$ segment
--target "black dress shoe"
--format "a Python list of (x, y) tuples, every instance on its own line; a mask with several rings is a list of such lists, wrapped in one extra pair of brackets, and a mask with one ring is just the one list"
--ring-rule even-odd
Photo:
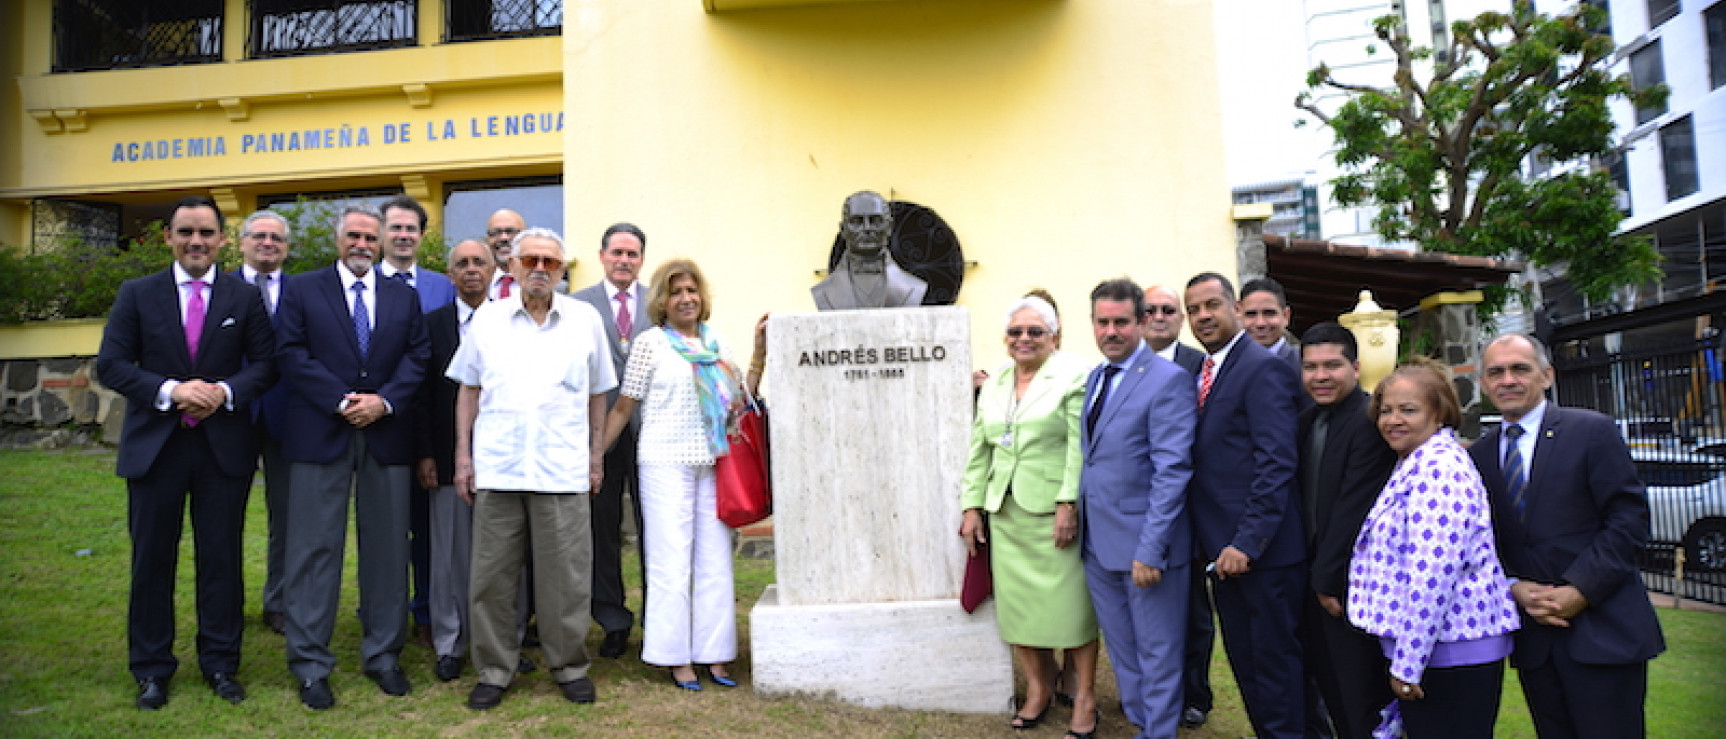
[(246, 691), (234, 675), (227, 673), (213, 673), (205, 676), (206, 682), (217, 696), (233, 704), (238, 704), (244, 701), (246, 697)]
[(398, 666), (382, 670), (366, 670), (365, 675), (377, 684), (384, 693), (393, 696), (405, 696), (411, 691), (411, 685), (402, 670)]
[(439, 657), (434, 669), (434, 674), (441, 682), (451, 682), (460, 676), (464, 663), (462, 657), (451, 655)]
[(475, 710), (487, 710), (498, 707), (507, 688), (482, 682), (475, 685), (470, 693), (467, 703), (468, 707)]
[(144, 710), (154, 710), (164, 707), (168, 701), (168, 681), (164, 678), (146, 678), (138, 681), (138, 694), (136, 702), (137, 707)]
[(598, 653), (602, 658), (614, 659), (622, 657), (627, 650), (630, 631), (625, 629), (607, 631)]
[(585, 704), (594, 703), (597, 697), (595, 686), (589, 678), (583, 677), (571, 681), (559, 683), (561, 689), (565, 698), (571, 702)]
[(1181, 718), (1181, 727), (1191, 729), (1201, 727), (1206, 723), (1208, 717), (1207, 712), (1197, 708), (1189, 706), (1183, 710)]
[(283, 612), (266, 610), (261, 613), (261, 619), (264, 625), (276, 634), (281, 635), (285, 633), (285, 616)]
[(535, 671), (537, 668), (535, 663), (525, 655), (521, 655), (518, 659), (517, 673), (527, 673)]
[(309, 708), (316, 710), (325, 710), (333, 707), (336, 702), (326, 678), (302, 680), (299, 691), (301, 702)]

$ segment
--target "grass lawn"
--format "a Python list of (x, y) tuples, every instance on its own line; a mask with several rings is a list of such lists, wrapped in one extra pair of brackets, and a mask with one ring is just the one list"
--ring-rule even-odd
[[(719, 737), (845, 736), (850, 737), (1059, 737), (1066, 729), (1067, 713), (1055, 710), (1041, 729), (1012, 733), (1004, 713), (975, 715), (863, 709), (821, 700), (758, 696), (748, 689), (748, 611), (764, 586), (773, 580), (771, 561), (737, 560), (738, 614), (744, 655), (733, 668), (746, 687), (690, 693), (670, 687), (663, 671), (631, 658), (596, 661), (592, 671), (601, 699), (590, 707), (567, 704), (542, 670), (520, 677), (500, 708), (482, 713), (464, 708), (473, 673), (451, 684), (438, 683), (430, 672), (436, 656), (421, 647), (408, 645), (401, 659), (415, 690), (403, 699), (384, 696), (360, 674), (352, 545), (334, 647), (339, 663), (331, 680), (339, 706), (323, 713), (302, 708), (286, 665), (281, 638), (257, 623), (257, 596), (264, 570), (264, 510), (261, 486), (253, 488), (246, 545), (247, 619), (241, 677), (251, 697), (234, 707), (214, 697), (201, 681), (191, 640), (195, 632), (191, 536), (184, 536), (177, 600), (179, 672), (167, 708), (150, 713), (134, 709), (135, 688), (126, 667), (125, 617), (130, 575), (124, 484), (112, 475), (112, 452), (0, 452), (0, 736), (426, 736), (659, 736), (674, 732)], [(1652, 664), (1648, 708), (1651, 737), (1718, 737), (1726, 723), (1726, 701), (1719, 698), (1719, 675), (1726, 671), (1726, 614), (1661, 610), (1670, 651)], [(1212, 671), (1218, 702), (1210, 724), (1184, 737), (1237, 737), (1250, 733), (1219, 646)], [(1534, 736), (1513, 674), (1507, 680), (1498, 736)], [(1130, 728), (1119, 714), (1114, 682), (1106, 664), (1098, 676), (1104, 715), (1099, 737), (1129, 736)], [(638, 597), (632, 562), (625, 566)], [(596, 650), (600, 633), (590, 635), (590, 648)]]

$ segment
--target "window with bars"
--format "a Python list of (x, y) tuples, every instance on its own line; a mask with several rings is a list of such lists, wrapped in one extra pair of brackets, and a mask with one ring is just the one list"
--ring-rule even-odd
[(121, 206), (102, 202), (55, 199), (36, 199), (32, 205), (32, 248), (37, 254), (68, 248), (113, 248), (120, 244)]
[(411, 46), (417, 40), (417, 0), (386, 0), (352, 2), (341, 0), (252, 0), (251, 27), (249, 57), (256, 58), (348, 51), (370, 50)]
[(222, 60), (223, 0), (55, 0), (53, 8), (53, 71), (62, 72), (217, 62)]
[(447, 0), (447, 38), (451, 41), (462, 41), (560, 34), (563, 15), (563, 0)]

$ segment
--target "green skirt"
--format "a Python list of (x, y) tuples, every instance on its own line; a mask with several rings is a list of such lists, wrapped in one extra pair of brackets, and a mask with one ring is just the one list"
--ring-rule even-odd
[(1077, 541), (1065, 549), (1055, 548), (1052, 533), (1055, 515), (1036, 515), (1020, 507), (1010, 493), (1003, 501), (1000, 511), (989, 516), (991, 570), (999, 630), (1003, 641), (1013, 645), (1046, 648), (1066, 648), (1082, 646), (1098, 638), (1098, 627), (1080, 556), (1082, 543)]

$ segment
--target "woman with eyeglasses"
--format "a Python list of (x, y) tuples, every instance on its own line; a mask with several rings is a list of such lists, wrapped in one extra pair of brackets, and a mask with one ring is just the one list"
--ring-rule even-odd
[(1028, 689), (1010, 725), (1017, 730), (1037, 727), (1055, 697), (1055, 649), (1065, 649), (1073, 659), (1073, 676), (1065, 687), (1074, 692), (1070, 737), (1088, 738), (1096, 729), (1097, 706), (1094, 690), (1098, 629), (1080, 558), (1077, 500), (1082, 459), (1079, 428), (1087, 364), (1055, 352), (1060, 321), (1049, 301), (1029, 296), (1011, 302), (1006, 312), (1005, 342), (1012, 366), (983, 382), (978, 400), (961, 502), (964, 513), (960, 535), (973, 557), (985, 542), (989, 547), (998, 626), (1003, 640), (1011, 644)]
[(710, 682), (725, 687), (737, 686), (726, 667), (736, 656), (737, 646), (730, 529), (716, 517), (715, 460), (729, 452), (725, 431), (731, 411), (741, 407), (741, 382), (756, 390), (765, 349), (758, 329), (754, 357), (746, 378), (740, 378), (720, 336), (707, 323), (712, 308), (705, 278), (692, 260), (674, 259), (660, 266), (651, 279), (646, 308), (654, 328), (642, 332), (632, 343), (618, 399), (607, 418), (603, 443), (608, 450), (639, 406), (641, 413), (637, 455), (647, 593), (641, 657), (645, 663), (669, 668), (671, 681), (681, 689), (701, 691), (696, 665), (704, 665)]

